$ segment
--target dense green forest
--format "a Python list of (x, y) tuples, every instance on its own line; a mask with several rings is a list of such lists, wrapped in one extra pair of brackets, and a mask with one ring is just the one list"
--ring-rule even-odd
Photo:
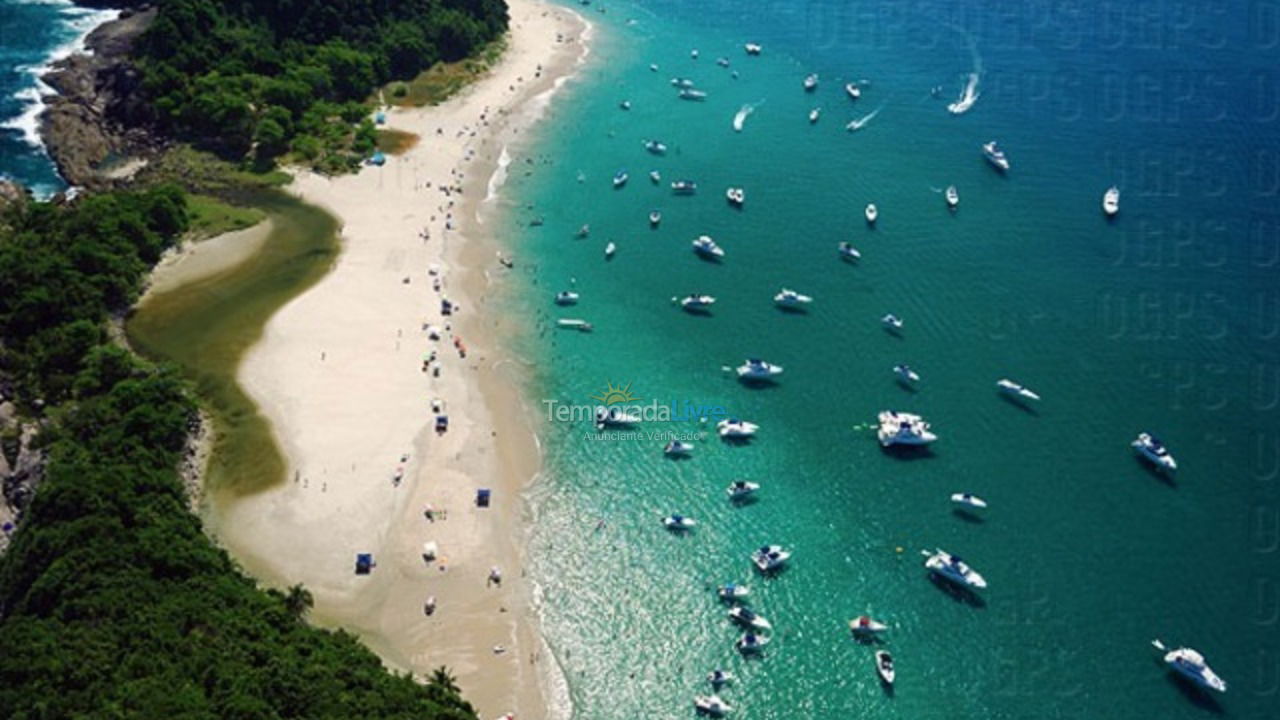
[(47, 452), (46, 475), (0, 563), (0, 717), (13, 720), (91, 717), (186, 718), (356, 718), (473, 719), (474, 715), (442, 669), (425, 686), (385, 671), (377, 658), (348, 634), (316, 630), (301, 621), (311, 597), (301, 586), (284, 593), (259, 591), (202, 532), (177, 470), (196, 409), (177, 373), (145, 362), (107, 339), (105, 321), (132, 303), (144, 273), (189, 224), (183, 193), (172, 186), (82, 198), (70, 206), (39, 204), (10, 208), (0, 222), (0, 382), (44, 427), (40, 440)]
[(229, 156), (242, 156), (252, 151), (258, 159), (270, 159), (287, 152), (332, 171), (347, 167), (371, 153), (376, 138), (365, 101), (374, 88), (394, 79), (408, 79), (439, 61), (459, 60), (502, 34), (508, 25), (505, 1), (501, 0), (176, 0), (160, 0), (155, 21), (133, 50), (161, 128), (179, 137)]

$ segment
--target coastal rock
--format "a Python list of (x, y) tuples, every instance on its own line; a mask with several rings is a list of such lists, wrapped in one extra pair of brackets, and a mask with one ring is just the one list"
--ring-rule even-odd
[(30, 199), (29, 191), (22, 186), (12, 181), (0, 179), (0, 213), (12, 206), (24, 206)]

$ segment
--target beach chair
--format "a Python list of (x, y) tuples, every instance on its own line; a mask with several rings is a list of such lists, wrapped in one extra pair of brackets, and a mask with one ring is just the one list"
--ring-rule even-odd
[(483, 508), (490, 506), (491, 494), (490, 489), (483, 489), (478, 489), (476, 497), (476, 505)]

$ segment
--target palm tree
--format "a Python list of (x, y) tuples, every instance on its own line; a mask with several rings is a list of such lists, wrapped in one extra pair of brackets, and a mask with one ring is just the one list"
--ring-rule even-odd
[(457, 694), (460, 690), (456, 683), (456, 679), (446, 666), (442, 665), (434, 670), (431, 675), (429, 682), (434, 685), (450, 693)]
[(314, 606), (314, 599), (312, 593), (301, 584), (295, 584), (289, 588), (287, 593), (284, 598), (285, 606), (289, 613), (298, 619), (302, 619), (306, 612)]

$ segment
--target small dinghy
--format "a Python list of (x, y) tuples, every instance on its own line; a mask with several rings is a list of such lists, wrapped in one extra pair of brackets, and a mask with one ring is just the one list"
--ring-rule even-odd
[(849, 260), (861, 259), (861, 253), (847, 241), (841, 241), (838, 246), (838, 251), (842, 259)]
[(890, 654), (886, 651), (881, 650), (875, 652), (875, 660), (877, 672), (883, 683), (890, 686), (894, 683), (895, 675), (894, 662)]
[(868, 636), (880, 633), (888, 629), (888, 626), (873, 619), (867, 615), (862, 615), (849, 621), (849, 627), (852, 633), (856, 635)]
[(1116, 186), (1112, 186), (1105, 192), (1102, 204), (1104, 213), (1109, 217), (1114, 217), (1119, 211), (1120, 190)]
[(662, 217), (661, 213), (656, 210), (650, 212), (648, 217), (650, 226), (653, 227), (657, 227), (661, 221)]
[(950, 496), (952, 502), (970, 508), (983, 509), (988, 507), (987, 502), (980, 498), (969, 493), (955, 493)]
[(677, 440), (673, 440), (664, 447), (664, 454), (669, 457), (688, 457), (691, 453), (694, 445)]
[(734, 680), (734, 675), (729, 671), (721, 669), (716, 669), (708, 673), (707, 680), (712, 686), (718, 688), (730, 683)]
[(747, 627), (763, 630), (767, 630), (772, 628), (771, 624), (768, 620), (752, 611), (748, 608), (741, 606), (736, 606), (731, 608), (727, 612), (728, 616), (735, 621)]
[(902, 320), (895, 315), (891, 313), (882, 317), (881, 320), (882, 325), (888, 330), (893, 331), (901, 330), (904, 324)]
[(679, 514), (673, 514), (662, 519), (662, 523), (667, 529), (675, 531), (684, 531), (689, 530), (696, 526), (696, 521), (692, 519)]
[(820, 108), (813, 108), (808, 115), (809, 123), (813, 124), (817, 122), (820, 116)]
[(653, 184), (659, 184), (661, 181), (661, 173), (657, 170), (651, 170), (649, 173), (649, 178)]
[(870, 203), (866, 207), (864, 212), (867, 223), (874, 225), (878, 217), (878, 209), (874, 203)]
[(753, 496), (755, 492), (759, 490), (759, 484), (754, 482), (742, 480), (734, 480), (728, 487), (726, 491), (728, 496), (732, 500), (738, 500), (747, 498)]
[(805, 77), (802, 84), (805, 91), (810, 92), (816, 89), (818, 82), (818, 74), (810, 74)]
[(733, 583), (727, 583), (717, 589), (717, 593), (720, 599), (726, 601), (737, 601), (747, 597), (750, 593), (749, 587)]
[(722, 717), (733, 709), (733, 708), (717, 695), (712, 695), (708, 696), (698, 696), (694, 698), (694, 705), (697, 712), (714, 717)]
[(580, 297), (578, 293), (571, 291), (561, 291), (555, 295), (555, 301), (557, 305), (568, 306), (577, 304)]
[(614, 188), (619, 188), (626, 184), (629, 178), (628, 172), (625, 170), (619, 170), (613, 178), (612, 183)]
[(620, 102), (620, 108), (623, 110), (631, 110), (631, 104), (629, 100), (624, 100)]
[(611, 241), (605, 246), (604, 253), (606, 259), (612, 259), (618, 249), (615, 243)]
[(954, 209), (958, 206), (959, 200), (958, 189), (953, 185), (949, 185), (945, 191), (945, 199), (949, 208)]
[(893, 370), (900, 380), (908, 384), (912, 384), (920, 381), (920, 375), (907, 365), (901, 364), (895, 366)]
[(735, 645), (739, 651), (745, 654), (759, 653), (769, 641), (769, 637), (748, 632), (736, 641)]

